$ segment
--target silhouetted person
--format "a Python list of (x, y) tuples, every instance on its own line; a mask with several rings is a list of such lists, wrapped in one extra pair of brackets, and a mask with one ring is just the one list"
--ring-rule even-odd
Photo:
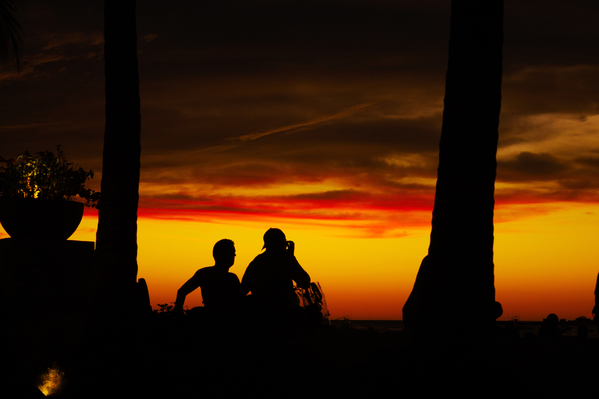
[(552, 313), (548, 315), (546, 319), (543, 320), (541, 327), (538, 334), (539, 336), (552, 337), (556, 336), (561, 335), (558, 329), (559, 321), (558, 316)]
[(594, 321), (598, 326), (599, 324), (599, 275), (598, 273), (596, 285), (594, 293), (595, 297), (595, 305), (592, 311), (592, 313), (594, 316)]
[(291, 241), (287, 241), (284, 233), (279, 229), (271, 228), (264, 235), (264, 252), (256, 257), (248, 266), (242, 280), (242, 292), (246, 294), (251, 291), (252, 306), (261, 316), (278, 318), (288, 312), (292, 312), (294, 308), (299, 307), (299, 301), (294, 291), (293, 282), (302, 288), (307, 289), (310, 285), (310, 276), (300, 265), (294, 255), (295, 244)]
[(505, 327), (505, 332), (506, 336), (510, 338), (515, 339), (519, 338), (519, 333), (517, 329), (513, 320), (510, 320), (506, 322)]
[(579, 325), (577, 329), (577, 338), (580, 340), (584, 340), (588, 339), (588, 329), (586, 325)]
[(239, 279), (234, 273), (229, 272), (230, 267), (234, 264), (236, 253), (233, 241), (228, 239), (224, 239), (217, 242), (213, 248), (213, 256), (215, 260), (215, 266), (207, 267), (198, 270), (178, 291), (174, 310), (176, 314), (182, 312), (184, 302), (187, 295), (200, 287), (205, 309), (210, 315), (219, 316), (231, 316), (240, 311), (241, 302), (243, 297), (240, 284)]

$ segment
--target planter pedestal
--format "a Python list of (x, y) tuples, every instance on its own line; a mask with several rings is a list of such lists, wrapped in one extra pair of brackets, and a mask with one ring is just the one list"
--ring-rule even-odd
[(76, 345), (83, 327), (91, 281), (92, 264), (94, 253), (94, 242), (45, 240), (21, 240), (8, 238), (0, 240), (0, 300), (3, 306), (0, 329), (0, 338), (4, 341), (3, 345), (10, 345), (12, 357), (32, 368), (48, 367), (50, 362), (59, 362)]

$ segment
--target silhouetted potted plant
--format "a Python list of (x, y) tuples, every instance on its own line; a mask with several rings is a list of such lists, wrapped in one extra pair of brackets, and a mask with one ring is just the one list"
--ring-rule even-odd
[(27, 151), (22, 153), (15, 159), (0, 159), (4, 165), (0, 166), (0, 222), (10, 237), (18, 239), (49, 239), (66, 240), (74, 233), (82, 219), (84, 206), (96, 207), (101, 193), (85, 188), (85, 182), (94, 176), (93, 171), (75, 167), (67, 161), (59, 145), (56, 157), (52, 151), (42, 151), (33, 156)]

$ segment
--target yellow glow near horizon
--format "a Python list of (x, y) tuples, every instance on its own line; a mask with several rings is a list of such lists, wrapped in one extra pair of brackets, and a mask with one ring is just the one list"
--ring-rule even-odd
[[(211, 252), (215, 242), (223, 238), (230, 238), (236, 243), (237, 259), (231, 270), (241, 278), (249, 262), (262, 251), (262, 234), (270, 227), (280, 227), (296, 245), (296, 257), (314, 280), (321, 283), (333, 319), (349, 316), (355, 319), (402, 319), (401, 309), (411, 290), (422, 258), (426, 255), (429, 243), (430, 227), (406, 227), (404, 236), (392, 238), (362, 238), (341, 222), (315, 226), (309, 221), (286, 222), (274, 220), (256, 222), (226, 220), (210, 223), (195, 221), (165, 220), (140, 218), (138, 222), (139, 275), (148, 281), (152, 306), (174, 302), (177, 289), (200, 268), (214, 264)], [(580, 316), (590, 317), (594, 302), (594, 289), (599, 263), (599, 252), (595, 250), (595, 243), (599, 241), (599, 204), (553, 203), (547, 204), (501, 206), (496, 212), (503, 221), (495, 223), (495, 283), (497, 300), (502, 303), (504, 310), (503, 320), (516, 316), (523, 320), (541, 320), (550, 313), (556, 313), (560, 318), (573, 319)], [(97, 215), (86, 215), (72, 240), (95, 241)], [(202, 305), (201, 292), (194, 292), (185, 300), (188, 308)]]
[[(246, 267), (261, 250), (263, 244), (262, 236), (269, 227), (279, 227), (287, 234), (287, 238), (296, 242), (296, 257), (313, 279), (321, 284), (333, 318), (349, 315), (358, 315), (362, 318), (401, 318), (401, 295), (411, 289), (413, 276), (406, 275), (406, 269), (398, 266), (400, 260), (396, 253), (402, 252), (405, 259), (413, 246), (407, 242), (419, 241), (421, 249), (412, 255), (415, 261), (426, 248), (428, 237), (425, 233), (398, 243), (396, 239), (362, 239), (335, 237), (336, 229), (278, 223), (239, 223), (234, 226), (225, 224), (141, 219), (139, 223), (139, 276), (145, 278), (149, 285), (152, 304), (174, 302), (177, 289), (200, 268), (214, 264), (211, 253), (213, 244), (221, 238), (231, 238), (236, 244), (237, 255), (235, 265), (230, 269), (241, 278)], [(186, 299), (186, 307), (201, 306), (201, 294), (195, 291)], [(370, 311), (358, 313), (358, 309)]]
[[(152, 304), (173, 302), (178, 288), (199, 268), (213, 264), (211, 253), (212, 245), (219, 239), (227, 237), (236, 242), (237, 260), (231, 270), (241, 278), (248, 264), (261, 250), (263, 232), (270, 227), (280, 227), (296, 244), (296, 257), (314, 280), (320, 282), (325, 293), (332, 319), (349, 316), (355, 319), (402, 319), (401, 309), (411, 290), (421, 261), (428, 249), (430, 228), (408, 229), (405, 236), (398, 238), (349, 238), (350, 233), (341, 226), (315, 226), (308, 224), (272, 222), (203, 223), (141, 219), (139, 223), (139, 275), (149, 281)], [(501, 212), (512, 213), (520, 216), (518, 220), (495, 224), (495, 269), (497, 298), (504, 306), (504, 320), (518, 315), (521, 319), (540, 320), (550, 313), (556, 313), (559, 317), (572, 319), (582, 315), (589, 317), (594, 301), (593, 293), (599, 255), (593, 252), (593, 244), (599, 237), (599, 206), (580, 204), (549, 204), (535, 206), (535, 214), (523, 218), (520, 212), (526, 212), (527, 206), (502, 207)], [(185, 304), (189, 307), (201, 305), (201, 294), (197, 292), (190, 295)]]
[(504, 317), (518, 316), (522, 320), (539, 320), (554, 312), (561, 318), (573, 319), (579, 316), (591, 317), (591, 311), (594, 305), (594, 289), (598, 270), (599, 253), (596, 249), (596, 243), (599, 238), (599, 205), (566, 203), (559, 209), (555, 208), (560, 204), (549, 204), (545, 206), (550, 210), (541, 216), (531, 217), (508, 223), (499, 223), (495, 225), (495, 283), (498, 300), (504, 305)]

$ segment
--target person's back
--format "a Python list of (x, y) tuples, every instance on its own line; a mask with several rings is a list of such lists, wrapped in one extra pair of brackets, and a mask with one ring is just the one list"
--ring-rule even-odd
[(299, 287), (308, 288), (310, 283), (310, 276), (303, 269), (294, 255), (294, 243), (286, 240), (285, 236), (280, 229), (269, 229), (264, 237), (266, 251), (255, 258), (247, 268), (242, 280), (242, 293), (251, 292), (251, 299), (255, 305), (263, 310), (272, 312), (283, 311), (294, 306), (298, 306), (298, 299), (294, 291), (293, 284), (294, 280)]
[(254, 298), (258, 301), (268, 303), (286, 303), (293, 298), (293, 275), (292, 270), (300, 265), (293, 265), (298, 262), (294, 259), (290, 259), (283, 254), (269, 253), (264, 253), (257, 256), (249, 265), (243, 280), (244, 284), (249, 290)]
[(203, 268), (197, 271), (204, 306), (208, 309), (223, 310), (232, 310), (238, 307), (241, 299), (241, 288), (239, 279), (234, 273), (224, 272), (213, 266)]

